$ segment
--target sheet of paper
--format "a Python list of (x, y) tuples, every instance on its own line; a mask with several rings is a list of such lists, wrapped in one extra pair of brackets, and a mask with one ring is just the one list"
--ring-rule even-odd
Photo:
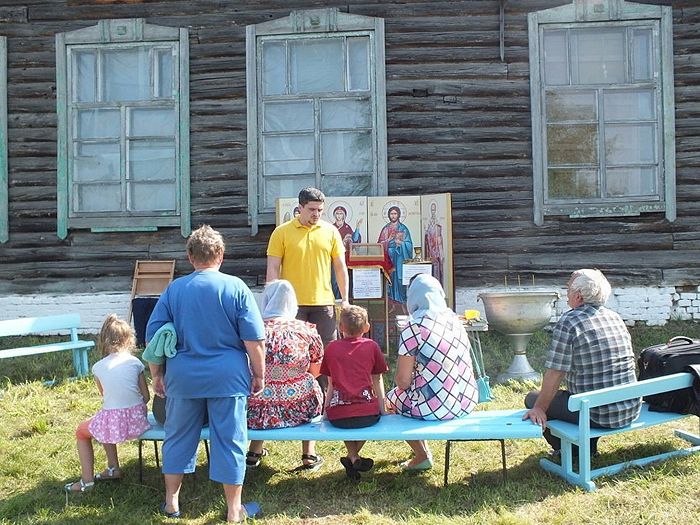
[(432, 262), (425, 263), (404, 263), (403, 268), (402, 284), (407, 286), (410, 282), (410, 279), (414, 276), (420, 274), (425, 274), (432, 275)]
[(383, 297), (383, 282), (380, 268), (353, 268), (352, 273), (352, 279), (353, 283), (352, 294), (353, 298), (358, 299), (374, 299)]

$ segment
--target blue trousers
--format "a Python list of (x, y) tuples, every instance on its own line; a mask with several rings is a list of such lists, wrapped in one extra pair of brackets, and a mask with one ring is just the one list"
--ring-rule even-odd
[(211, 480), (230, 485), (242, 485), (245, 474), (245, 456), (247, 445), (247, 398), (242, 396), (215, 398), (198, 398), (190, 399), (174, 398), (167, 396), (166, 401), (167, 418), (164, 426), (165, 436), (163, 447), (163, 462), (162, 473), (167, 474), (181, 474), (194, 472), (195, 468), (199, 438), (205, 414), (208, 414), (210, 435), (210, 455), (209, 476)]

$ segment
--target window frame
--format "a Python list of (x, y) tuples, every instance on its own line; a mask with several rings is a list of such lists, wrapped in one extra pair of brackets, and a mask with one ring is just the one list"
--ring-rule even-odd
[[(649, 212), (664, 212), (669, 223), (676, 219), (675, 112), (673, 78), (672, 9), (667, 6), (639, 4), (617, 0), (574, 0), (572, 4), (528, 14), (533, 162), (534, 221), (537, 226), (543, 225), (546, 216), (562, 215), (574, 218), (597, 217), (634, 216)], [(659, 61), (655, 63), (656, 74), (652, 81), (659, 92), (656, 119), (659, 130), (658, 158), (657, 193), (654, 197), (637, 198), (633, 196), (603, 199), (573, 199), (568, 203), (547, 201), (546, 190), (548, 178), (546, 131), (544, 67), (543, 33), (545, 28), (621, 27), (626, 29), (640, 24), (657, 25), (659, 34), (653, 33), (655, 42), (652, 46), (652, 56)], [(610, 84), (609, 89), (618, 86), (632, 86), (629, 84)], [(602, 165), (603, 160), (598, 158), (598, 167)], [(597, 137), (601, 137), (603, 129), (598, 131)], [(582, 91), (586, 86), (577, 85)], [(598, 90), (594, 85), (591, 89)]]
[[(369, 36), (370, 48), (370, 85), (369, 96), (374, 118), (372, 122), (372, 138), (375, 155), (371, 180), (371, 195), (386, 195), (388, 190), (386, 124), (386, 96), (384, 42), (384, 19), (344, 13), (335, 8), (292, 11), (288, 17), (247, 26), (246, 34), (247, 134), (248, 221), (251, 226), (252, 235), (256, 235), (260, 224), (275, 224), (275, 209), (260, 210), (258, 201), (263, 184), (261, 149), (263, 130), (261, 120), (263, 99), (261, 87), (261, 61), (262, 43), (267, 39), (279, 38), (298, 39), (306, 37), (323, 37)], [(318, 158), (315, 162), (317, 173), (320, 168)], [(317, 98), (317, 94), (310, 94), (307, 98)], [(324, 95), (321, 99), (330, 98)]]
[[(189, 86), (189, 37), (187, 28), (160, 26), (146, 23), (143, 18), (131, 19), (108, 19), (98, 21), (97, 25), (63, 33), (56, 34), (58, 136), (57, 155), (57, 210), (58, 214), (57, 235), (62, 239), (67, 237), (68, 229), (89, 229), (93, 232), (128, 231), (154, 231), (162, 227), (180, 227), (182, 236), (186, 237), (191, 231), (190, 191)], [(174, 90), (177, 117), (175, 139), (175, 167), (176, 211), (163, 213), (153, 210), (131, 214), (127, 211), (112, 212), (101, 215), (97, 213), (72, 214), (72, 192), (73, 126), (74, 116), (68, 102), (68, 93), (74, 86), (69, 84), (69, 48), (84, 46), (106, 50), (131, 45), (136, 47), (143, 45), (149, 49), (158, 47), (158, 43), (177, 48), (177, 59), (173, 61), (173, 68), (177, 68), (175, 75), (180, 88)], [(141, 105), (146, 108), (159, 106), (157, 102)], [(120, 103), (120, 106), (136, 107), (140, 104)], [(127, 160), (121, 157), (122, 164)]]
[(6, 243), (9, 239), (9, 188), (8, 165), (7, 112), (7, 37), (0, 35), (0, 243)]

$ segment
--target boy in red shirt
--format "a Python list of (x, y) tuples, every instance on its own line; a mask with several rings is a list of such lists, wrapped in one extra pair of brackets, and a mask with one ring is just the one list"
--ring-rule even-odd
[[(320, 373), (328, 376), (328, 389), (326, 397), (326, 414), (330, 423), (339, 428), (361, 428), (373, 425), (379, 421), (380, 415), (385, 413), (384, 404), (385, 393), (382, 374), (389, 370), (380, 348), (376, 342), (362, 336), (370, 329), (367, 311), (360, 306), (347, 306), (341, 310), (339, 327), (344, 338), (327, 344)], [(348, 454), (340, 460), (349, 478), (356, 481), (360, 479), (360, 473), (371, 469), (374, 463), (373, 459), (360, 457), (359, 452), (366, 441), (344, 441)]]

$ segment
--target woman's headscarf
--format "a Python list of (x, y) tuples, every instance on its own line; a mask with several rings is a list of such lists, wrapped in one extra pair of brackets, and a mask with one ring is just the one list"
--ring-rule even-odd
[(295, 319), (298, 309), (298, 305), (295, 292), (289, 281), (283, 280), (274, 280), (267, 284), (264, 290), (261, 303), (262, 311), (262, 317), (266, 319), (279, 317), (291, 319)]
[(413, 278), (409, 286), (407, 294), (407, 306), (409, 314), (413, 320), (418, 320), (428, 315), (435, 320), (441, 314), (448, 310), (445, 298), (445, 294), (439, 281), (435, 278), (426, 274), (419, 274)]

